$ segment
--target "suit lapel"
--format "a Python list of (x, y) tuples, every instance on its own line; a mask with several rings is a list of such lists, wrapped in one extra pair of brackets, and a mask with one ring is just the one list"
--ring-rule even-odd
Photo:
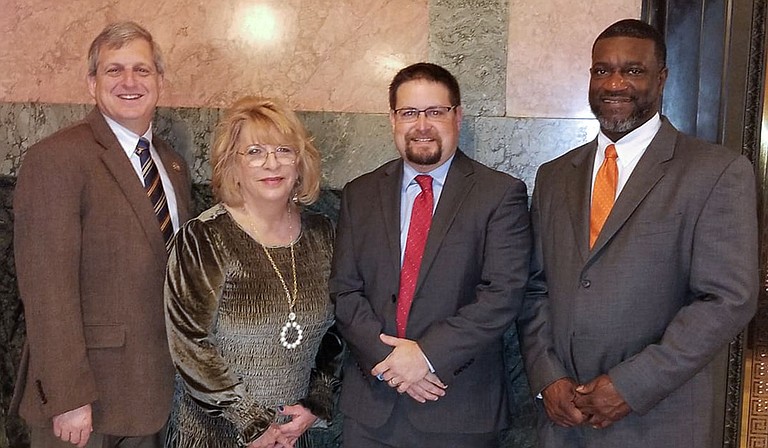
[(399, 279), (401, 254), (400, 241), (400, 202), (403, 167), (403, 163), (402, 159), (398, 159), (390, 164), (384, 171), (383, 175), (379, 180), (379, 195), (381, 200), (382, 214), (384, 221), (384, 228), (389, 246), (390, 260), (392, 266)]
[(462, 204), (475, 182), (473, 178), (474, 170), (469, 159), (458, 149), (447, 175), (431, 225), (422, 260), (416, 287), (416, 294), (423, 283), (435, 258), (444, 238), (451, 226)]
[(101, 155), (102, 160), (120, 188), (134, 211), (152, 249), (158, 255), (154, 258), (164, 267), (167, 254), (163, 238), (155, 213), (143, 187), (130, 162), (114, 134), (111, 130), (98, 109), (94, 109), (86, 118), (93, 131), (96, 140), (104, 149)]
[(597, 143), (593, 141), (585, 146), (572, 160), (573, 168), (563, 175), (568, 177), (561, 183), (566, 189), (568, 211), (570, 217), (575, 240), (582, 260), (586, 260), (589, 254), (589, 226), (591, 186), (592, 174)]
[(677, 134), (677, 130), (663, 117), (662, 127), (652, 141), (639, 161), (617, 199), (590, 254), (590, 259), (607, 244), (625, 223), (654, 186), (665, 174), (664, 163), (673, 157)]

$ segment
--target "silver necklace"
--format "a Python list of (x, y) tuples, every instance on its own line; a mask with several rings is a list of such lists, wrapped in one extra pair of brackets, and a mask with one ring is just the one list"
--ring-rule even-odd
[[(289, 307), (288, 319), (281, 328), (280, 335), (280, 342), (283, 347), (290, 350), (294, 349), (300, 345), (303, 339), (303, 328), (296, 320), (296, 315), (294, 308), (297, 298), (297, 272), (296, 268), (294, 247), (295, 241), (291, 240), (290, 247), (291, 260), (293, 283), (293, 294), (291, 294), (283, 276), (266, 246), (259, 242), (280, 282), (286, 295)], [(248, 218), (251, 229), (257, 237), (259, 236), (249, 212), (244, 205), (244, 209)], [(296, 335), (292, 341), (288, 341), (288, 333), (293, 329)], [(291, 213), (291, 209), (289, 204), (288, 208), (289, 220), (289, 230), (292, 230)]]

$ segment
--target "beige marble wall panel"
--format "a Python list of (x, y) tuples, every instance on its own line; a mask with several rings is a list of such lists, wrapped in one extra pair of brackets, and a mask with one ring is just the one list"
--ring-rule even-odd
[(87, 47), (96, 34), (109, 22), (129, 19), (137, 21), (149, 29), (163, 48), (167, 62), (166, 90), (160, 104), (175, 107), (222, 107), (243, 94), (260, 94), (284, 98), (297, 109), (354, 112), (386, 112), (386, 88), (395, 72), (403, 66), (427, 58), (428, 20), (428, 0), (225, 0), (212, 2), (197, 0), (142, 0), (120, 1), (84, 0), (0, 0), (0, 67), (0, 102), (91, 103), (84, 80)]
[(571, 0), (510, 0), (509, 41), (507, 76), (507, 116), (517, 117), (572, 118), (592, 118), (587, 99), (588, 71), (591, 61), (591, 46), (596, 36), (611, 23), (623, 18), (639, 18), (641, 13), (641, 0), (599, 0), (575, 2)]

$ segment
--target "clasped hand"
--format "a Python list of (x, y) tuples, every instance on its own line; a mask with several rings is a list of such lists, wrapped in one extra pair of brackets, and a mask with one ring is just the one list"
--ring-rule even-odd
[(380, 334), (380, 340), (393, 348), (392, 352), (371, 370), (371, 374), (383, 381), (400, 393), (407, 393), (410, 397), (419, 402), (434, 401), (445, 395), (446, 386), (435, 374), (430, 372), (425, 356), (416, 342), (411, 340)]
[(604, 428), (620, 420), (631, 412), (631, 409), (615, 388), (608, 375), (601, 375), (584, 385), (578, 385), (572, 378), (561, 378), (546, 387), (542, 393), (545, 409), (549, 417), (554, 423), (564, 427), (571, 427), (587, 423), (596, 429)]
[(285, 406), (280, 409), (280, 414), (292, 417), (289, 422), (282, 424), (271, 424), (267, 431), (258, 438), (249, 444), (247, 448), (293, 448), (298, 438), (309, 428), (313, 425), (317, 418), (314, 414), (302, 405), (298, 404), (291, 406)]

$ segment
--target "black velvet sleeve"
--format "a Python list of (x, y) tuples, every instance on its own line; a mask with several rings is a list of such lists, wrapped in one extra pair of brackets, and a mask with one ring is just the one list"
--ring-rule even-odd
[(309, 391), (307, 396), (298, 402), (311, 411), (315, 416), (326, 421), (331, 421), (333, 413), (334, 398), (341, 384), (341, 373), (343, 362), (347, 352), (345, 344), (335, 326), (332, 326), (324, 336), (315, 359), (315, 367), (311, 374)]

